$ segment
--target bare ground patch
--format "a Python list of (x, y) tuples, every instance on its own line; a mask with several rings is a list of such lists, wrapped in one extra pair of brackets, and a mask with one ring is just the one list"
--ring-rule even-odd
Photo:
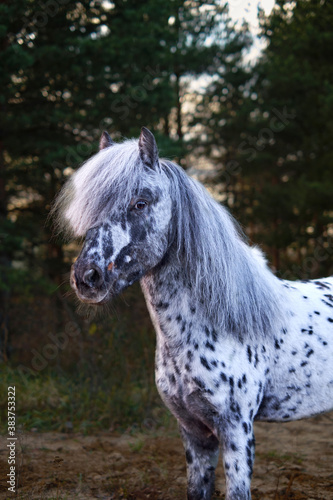
[[(55, 500), (76, 499), (80, 500), (103, 499), (125, 499), (176, 500), (185, 498), (186, 482), (185, 460), (181, 441), (176, 431), (160, 429), (156, 432), (117, 435), (113, 433), (101, 432), (88, 436), (79, 434), (43, 433), (25, 433), (20, 436), (17, 448), (18, 489), (17, 496), (8, 492), (6, 483), (8, 471), (6, 441), (4, 437), (0, 453), (0, 499), (32, 499)], [(256, 457), (252, 487), (253, 500), (333, 500), (333, 413), (306, 420), (282, 424), (256, 423)], [(220, 462), (217, 472), (215, 499), (223, 499), (225, 490), (222, 466)]]

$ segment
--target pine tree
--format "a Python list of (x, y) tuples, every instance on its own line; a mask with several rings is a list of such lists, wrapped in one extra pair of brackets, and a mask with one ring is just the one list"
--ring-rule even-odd
[[(236, 25), (229, 17), (227, 10), (225, 10), (220, 21), (220, 34), (213, 39), (212, 48), (215, 52), (214, 63), (203, 87), (194, 93), (195, 109), (190, 125), (195, 132), (191, 143), (197, 156), (205, 158), (206, 164), (211, 165), (213, 176), (219, 187), (215, 186), (215, 193), (219, 188), (221, 199), (233, 210), (239, 206), (240, 200), (238, 198), (239, 186), (242, 176), (239, 175), (242, 169), (238, 156), (239, 149), (243, 140), (242, 134), (251, 126), (250, 112), (254, 109), (249, 90), (253, 76), (251, 69), (245, 62), (245, 57), (252, 45), (252, 38), (248, 26), (245, 22), (240, 26)], [(206, 174), (203, 172), (203, 180)]]
[(29, 67), (33, 61), (26, 48), (16, 44), (15, 35), (20, 25), (20, 19), (24, 14), (27, 4), (27, 0), (19, 0), (14, 4), (8, 1), (0, 4), (0, 86), (1, 90), (0, 103), (0, 359), (6, 359), (9, 343), (8, 334), (8, 311), (11, 283), (9, 273), (14, 252), (21, 248), (23, 236), (18, 233), (13, 222), (8, 216), (8, 207), (9, 193), (7, 188), (10, 177), (9, 166), (7, 156), (6, 145), (10, 137), (10, 129), (8, 125), (14, 121), (9, 111), (10, 105), (18, 99), (17, 94), (16, 79), (12, 76)]
[[(225, 148), (215, 159), (218, 164), (223, 162), (222, 179), (227, 186), (227, 201), (253, 241), (264, 246), (272, 261), (274, 268), (281, 269), (286, 277), (308, 277), (332, 272), (332, 254), (329, 250), (332, 239), (332, 217), (333, 159), (331, 146), (333, 91), (332, 35), (333, 7), (330, 2), (317, 0), (301, 0), (296, 2), (278, 1), (276, 7), (267, 19), (261, 11), (262, 36), (266, 44), (262, 56), (254, 68), (250, 69), (241, 82), (237, 94), (231, 91), (226, 78), (222, 75), (220, 86), (222, 92), (214, 92), (220, 99), (215, 115), (222, 120), (211, 122), (208, 114), (207, 121), (212, 124), (210, 137)], [(226, 177), (228, 161), (232, 174), (229, 181)], [(235, 94), (236, 100), (229, 99)], [(239, 73), (236, 67), (235, 76)]]
[[(294, 3), (279, 0), (271, 16), (267, 20), (262, 16), (262, 28), (267, 47), (256, 69), (258, 80), (256, 87), (258, 95), (258, 111), (260, 118), (257, 125), (258, 134), (264, 135), (261, 144), (262, 151), (257, 151), (256, 167), (261, 169), (259, 184), (260, 190), (254, 215), (261, 224), (265, 234), (265, 242), (275, 251), (275, 264), (279, 268), (279, 256), (285, 254), (284, 249), (288, 246), (296, 264), (294, 275), (300, 277), (332, 272), (332, 255), (327, 251), (332, 223), (333, 157), (331, 145), (333, 121), (332, 117), (333, 105), (333, 35), (332, 31), (333, 9), (331, 2), (316, 0), (301, 0)], [(270, 238), (265, 227), (269, 226), (269, 221), (273, 221), (274, 231)], [(322, 258), (315, 257), (321, 247), (325, 251)]]

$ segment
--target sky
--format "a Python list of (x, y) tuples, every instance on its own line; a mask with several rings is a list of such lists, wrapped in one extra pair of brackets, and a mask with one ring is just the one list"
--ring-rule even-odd
[[(229, 0), (229, 11), (231, 18), (235, 20), (240, 22), (244, 19), (249, 23), (250, 28), (253, 35), (256, 35), (259, 31), (257, 15), (259, 6), (264, 10), (266, 15), (269, 15), (275, 3), (275, 0)], [(257, 38), (254, 38), (254, 43), (249, 55), (244, 59), (249, 60), (253, 60), (257, 58), (263, 45), (261, 41)]]
[(255, 32), (258, 28), (257, 14), (258, 10), (258, 6), (264, 9), (265, 13), (268, 15), (271, 11), (275, 3), (275, 0), (228, 0), (230, 16), (234, 19), (242, 20), (244, 18), (247, 20), (253, 32)]

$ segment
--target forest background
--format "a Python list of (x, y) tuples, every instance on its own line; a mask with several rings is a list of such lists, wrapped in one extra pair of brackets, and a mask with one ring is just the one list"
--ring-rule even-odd
[(160, 402), (154, 386), (154, 334), (138, 284), (132, 287), (110, 306), (108, 314), (95, 316), (78, 308), (65, 277), (78, 250), (78, 242), (68, 242), (54, 236), (48, 215), (52, 201), (65, 180), (80, 164), (96, 152), (101, 131), (108, 130), (114, 140), (138, 136), (142, 124), (154, 131), (161, 155), (175, 160), (208, 187), (213, 195), (232, 212), (252, 243), (258, 244), (265, 250), (272, 268), (282, 279), (306, 279), (333, 274), (333, 4), (328, 0), (277, 1), (269, 17), (259, 10), (260, 34), (264, 49), (258, 59), (249, 58), (254, 39), (246, 23), (235, 25), (228, 15), (228, 6), (221, 1), (173, 0), (48, 0), (39, 3), (31, 0), (6, 0), (0, 4), (0, 330), (1, 409), (6, 409), (7, 385), (16, 385), (18, 394), (18, 422), (21, 428), (89, 431), (96, 428), (153, 427), (165, 423), (169, 417)]

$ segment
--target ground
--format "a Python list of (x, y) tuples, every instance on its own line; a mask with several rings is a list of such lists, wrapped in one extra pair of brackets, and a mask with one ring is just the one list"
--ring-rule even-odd
[[(17, 495), (7, 492), (8, 454), (5, 435), (0, 452), (0, 499), (27, 499), (60, 500), (123, 499), (178, 500), (185, 499), (186, 475), (183, 447), (175, 429), (159, 429), (143, 433), (131, 432), (117, 435), (113, 432), (99, 432), (92, 435), (29, 432), (21, 434), (17, 444), (17, 474), (19, 486)], [(253, 500), (333, 500), (333, 412), (306, 420), (281, 424), (256, 423), (256, 458), (252, 488)], [(221, 462), (218, 467), (214, 500), (224, 499), (224, 482)]]

